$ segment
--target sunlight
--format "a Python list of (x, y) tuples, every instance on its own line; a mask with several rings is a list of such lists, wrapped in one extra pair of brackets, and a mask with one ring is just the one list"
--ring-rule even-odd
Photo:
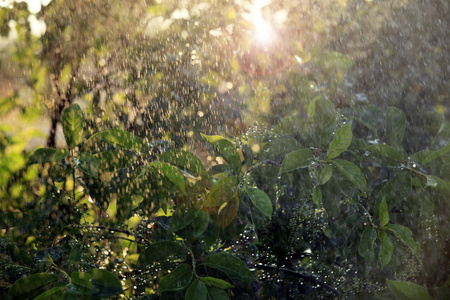
[(276, 34), (275, 30), (273, 28), (271, 23), (265, 19), (262, 13), (262, 8), (269, 4), (270, 4), (271, 0), (254, 0), (251, 10), (251, 21), (255, 27), (254, 38), (259, 42), (265, 44), (271, 44), (275, 40)]

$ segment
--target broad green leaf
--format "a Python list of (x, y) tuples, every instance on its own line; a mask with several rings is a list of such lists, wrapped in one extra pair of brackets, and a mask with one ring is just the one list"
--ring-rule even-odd
[(160, 172), (167, 178), (184, 194), (185, 194), (185, 189), (184, 176), (180, 173), (178, 169), (170, 165), (170, 164), (157, 161), (151, 163), (147, 166), (153, 167)]
[(202, 282), (197, 279), (187, 288), (185, 296), (185, 300), (206, 300), (207, 298), (207, 289), (204, 283)]
[(260, 155), (260, 160), (274, 159), (279, 160), (283, 158), (287, 153), (300, 149), (303, 145), (295, 139), (291, 137), (280, 137), (276, 138), (264, 145)]
[(229, 298), (226, 292), (222, 289), (212, 286), (208, 286), (207, 289), (207, 291), (209, 299), (214, 300), (229, 300)]
[(423, 164), (425, 165), (429, 163), (447, 153), (450, 152), (450, 143), (447, 144), (447, 145), (433, 152), (429, 155), (423, 160)]
[(257, 188), (247, 188), (246, 190), (247, 194), (251, 200), (252, 202), (258, 209), (260, 211), (266, 216), (270, 218), (272, 217), (273, 208), (272, 206), (272, 202), (268, 196), (265, 192)]
[(34, 298), (32, 299), (35, 300), (50, 300), (55, 299), (55, 300), (59, 299), (63, 299), (64, 297), (63, 298), (64, 287), (60, 286), (59, 287), (55, 287), (49, 290), (48, 290)]
[(237, 193), (237, 187), (235, 181), (234, 182), (235, 177), (225, 177), (215, 183), (212, 187), (204, 204), (205, 207), (216, 207), (220, 206), (234, 198)]
[(321, 184), (325, 184), (331, 178), (332, 174), (332, 166), (328, 164), (321, 170), (319, 177), (320, 183)]
[(193, 232), (194, 237), (199, 237), (207, 228), (209, 223), (210, 217), (208, 213), (201, 211), (197, 211), (193, 213), (193, 220), (192, 222)]
[(367, 190), (367, 183), (363, 173), (362, 172), (357, 166), (350, 162), (345, 160), (335, 159), (337, 160), (331, 160), (330, 163), (332, 163), (338, 170), (341, 173), (351, 182), (362, 192), (365, 193)]
[(160, 280), (159, 285), (158, 292), (170, 291), (176, 291), (185, 289), (189, 284), (193, 276), (193, 272), (191, 266), (187, 264), (180, 264), (179, 266), (167, 275)]
[(227, 282), (221, 279), (212, 277), (200, 277), (199, 279), (203, 282), (208, 286), (213, 286), (217, 287), (221, 289), (233, 288), (234, 286)]
[(184, 150), (173, 149), (162, 153), (158, 158), (160, 161), (169, 163), (176, 166), (181, 169), (195, 176), (206, 173), (206, 169), (200, 159), (192, 153)]
[(86, 174), (95, 178), (97, 178), (98, 177), (98, 173), (99, 165), (97, 160), (96, 157), (87, 153), (80, 153), (78, 157), (76, 159), (76, 166), (82, 171)]
[(239, 210), (239, 197), (236, 193), (234, 197), (234, 198), (227, 202), (222, 205), (219, 209), (219, 210), (218, 214), (213, 216), (214, 221), (221, 227), (224, 228), (231, 224), (232, 222), (235, 218)]
[(404, 226), (396, 224), (389, 224), (384, 228), (386, 228), (393, 232), (395, 236), (405, 244), (414, 254), (418, 259), (420, 259), (421, 247), (419, 243), (415, 242), (413, 238), (412, 237), (412, 231), (408, 228)]
[(136, 159), (132, 154), (126, 153), (122, 151), (112, 150), (105, 151), (94, 154), (98, 161), (99, 166), (99, 170), (103, 170), (112, 171), (130, 166)]
[(386, 138), (387, 144), (393, 146), (397, 147), (401, 145), (404, 135), (406, 127), (406, 118), (404, 112), (394, 107), (389, 107), (386, 114)]
[(64, 109), (64, 110), (61, 116), (61, 121), (63, 129), (64, 136), (69, 149), (74, 149), (79, 143), (83, 134), (84, 116), (83, 112), (78, 104), (74, 104)]
[(309, 110), (313, 111), (313, 115), (314, 123), (313, 123), (315, 142), (316, 146), (320, 147), (324, 147), (328, 143), (333, 132), (335, 128), (336, 120), (336, 111), (333, 103), (328, 100), (324, 99), (318, 99), (317, 101), (311, 102), (312, 106)]
[(391, 291), (398, 299), (403, 300), (430, 300), (432, 299), (427, 290), (427, 288), (410, 282), (406, 282), (396, 281), (387, 280), (387, 282)]
[(193, 213), (184, 211), (184, 209), (177, 209), (172, 215), (171, 219), (170, 220), (170, 226), (171, 230), (176, 232), (186, 227), (192, 223), (193, 221)]
[(183, 246), (176, 242), (172, 241), (161, 241), (152, 244), (142, 251), (138, 258), (137, 265), (142, 269), (149, 265), (153, 264), (155, 262), (160, 262), (167, 259), (169, 257), (173, 256), (178, 257), (183, 259), (186, 257), (187, 251)]
[(59, 160), (63, 160), (65, 158), (69, 155), (69, 151), (65, 149), (59, 149), (59, 150), (52, 148), (40, 148), (35, 151), (34, 151), (30, 157), (27, 162), (27, 164), (31, 165), (32, 164), (38, 164), (48, 162), (54, 162)]
[(50, 284), (58, 280), (57, 276), (53, 274), (43, 273), (38, 273), (16, 280), (10, 288), (8, 292), (8, 299), (24, 299), (33, 297), (39, 290), (46, 287)]
[[(341, 198), (342, 187), (338, 183), (335, 177), (332, 177), (328, 182), (320, 187), (319, 188), (323, 196), (322, 199), (322, 204), (325, 209), (327, 213), (330, 217), (336, 217), (340, 215), (339, 209)], [(320, 196), (317, 193), (319, 192), (316, 192), (316, 196)], [(313, 196), (314, 198), (314, 193)]]
[(327, 160), (329, 160), (337, 157), (349, 147), (352, 141), (352, 136), (353, 138), (351, 127), (351, 123), (349, 122), (337, 130), (337, 131), (332, 142), (330, 143), (327, 154)]
[(411, 193), (412, 187), (412, 181), (411, 174), (407, 173), (398, 173), (390, 180), (386, 183), (380, 191), (375, 205), (375, 213), (379, 213), (379, 205), (384, 197), (388, 206), (388, 210), (390, 210), (396, 206), (400, 202), (407, 199)]
[(242, 165), (239, 154), (233, 142), (223, 137), (215, 135), (210, 136), (202, 134), (200, 135), (213, 146), (216, 152), (218, 152), (228, 163), (238, 176), (240, 173)]
[(126, 150), (132, 150), (136, 152), (140, 152), (144, 144), (141, 138), (137, 137), (126, 131), (116, 128), (106, 130), (98, 133), (94, 135), (96, 138), (100, 139), (105, 142), (119, 148)]
[(405, 160), (406, 158), (406, 154), (404, 151), (400, 150), (397, 148), (384, 144), (375, 144), (377, 145), (372, 145), (368, 147), (368, 151), (377, 155), (394, 160), (401, 161)]
[(91, 283), (96, 290), (94, 293), (95, 296), (106, 298), (110, 297), (119, 293), (123, 293), (121, 281), (112, 273), (106, 270), (102, 269), (91, 269), (90, 271), (91, 279)]
[(383, 197), (379, 207), (379, 216), (380, 226), (382, 227), (388, 224), (389, 220), (389, 215), (388, 208), (385, 197)]
[(363, 232), (360, 239), (360, 243), (358, 249), (358, 253), (363, 257), (367, 259), (371, 262), (372, 262), (375, 256), (374, 247), (374, 243), (377, 236), (377, 235), (376, 231), (372, 228), (370, 227), (366, 227)]
[(231, 279), (235, 279), (245, 281), (253, 281), (253, 276), (245, 263), (238, 258), (230, 254), (219, 253), (217, 254), (213, 254), (206, 257), (203, 261), (204, 265), (208, 267), (217, 269), (223, 272), (228, 275)]
[(389, 264), (394, 248), (394, 246), (390, 238), (385, 231), (379, 231), (378, 234), (379, 239), (381, 243), (380, 244), (380, 249), (378, 254), (378, 258), (381, 264), (381, 266), (382, 270), (385, 266)]
[(425, 188), (428, 187), (432, 187), (434, 188), (438, 186), (438, 181), (437, 181), (435, 176), (430, 175), (426, 175), (426, 183)]
[(322, 207), (322, 193), (319, 186), (315, 186), (313, 189), (313, 201), (317, 208), (318, 208)]
[(287, 154), (281, 165), (280, 173), (293, 171), (300, 168), (305, 168), (309, 166), (313, 160), (314, 158), (312, 151), (308, 149), (299, 149), (301, 150), (294, 151)]

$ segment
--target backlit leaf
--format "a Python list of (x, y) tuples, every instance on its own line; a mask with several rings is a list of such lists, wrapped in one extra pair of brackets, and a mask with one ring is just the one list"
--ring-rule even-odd
[(158, 292), (170, 291), (176, 291), (185, 289), (189, 284), (193, 276), (193, 272), (190, 265), (186, 264), (180, 264), (179, 266), (167, 275), (160, 280), (159, 285)]
[(215, 183), (212, 187), (204, 204), (205, 207), (215, 207), (220, 206), (234, 198), (237, 193), (237, 187), (234, 181), (235, 177), (225, 177)]
[(399, 299), (404, 300), (430, 300), (432, 299), (427, 290), (427, 288), (410, 282), (406, 282), (386, 280), (392, 293)]
[(150, 163), (149, 166), (154, 168), (160, 172), (167, 178), (184, 194), (185, 194), (185, 189), (184, 176), (180, 173), (178, 169), (170, 165), (170, 164), (157, 161)]
[(112, 273), (106, 270), (102, 269), (91, 269), (89, 273), (90, 273), (91, 277), (91, 282), (96, 290), (94, 294), (96, 296), (106, 298), (123, 292), (121, 283), (119, 279)]
[(340, 173), (341, 173), (360, 190), (360, 191), (365, 193), (367, 190), (367, 182), (362, 172), (357, 166), (350, 162), (345, 160), (335, 159), (337, 160), (331, 160), (330, 163), (331, 163), (335, 166), (336, 166)]
[(266, 216), (270, 218), (272, 217), (273, 208), (272, 206), (272, 202), (268, 196), (265, 192), (257, 188), (247, 188), (246, 190), (247, 194), (251, 200), (252, 202), (258, 209), (260, 211)]
[(235, 171), (237, 175), (240, 174), (241, 168), (242, 167), (241, 163), (240, 156), (233, 142), (223, 137), (215, 135), (207, 136), (209, 135), (200, 134), (206, 140), (214, 147), (215, 151), (219, 153), (231, 167)]
[(351, 123), (349, 122), (337, 130), (337, 131), (332, 142), (330, 143), (327, 154), (327, 160), (329, 160), (337, 157), (349, 147), (352, 141), (352, 136), (353, 138), (351, 127)]
[(158, 158), (160, 161), (169, 163), (176, 166), (181, 169), (195, 176), (197, 176), (201, 174), (206, 173), (206, 169), (200, 159), (192, 153), (187, 151), (175, 149), (172, 149), (162, 153)]
[(382, 227), (389, 223), (389, 215), (388, 208), (385, 197), (383, 197), (379, 207), (379, 216), (380, 226)]
[(314, 158), (312, 151), (308, 149), (301, 149), (288, 153), (282, 163), (280, 173), (293, 171), (300, 168), (305, 168), (309, 166), (313, 160)]
[(206, 257), (203, 261), (204, 265), (210, 268), (214, 268), (219, 270), (223, 272), (228, 275), (232, 279), (247, 281), (253, 281), (253, 276), (246, 264), (238, 258), (230, 254), (222, 253), (213, 254)]
[(80, 154), (76, 159), (76, 166), (82, 171), (86, 174), (95, 178), (99, 177), (98, 176), (98, 168), (99, 166), (98, 161), (95, 156), (91, 155), (87, 153), (80, 153)]
[(138, 259), (137, 264), (140, 268), (144, 268), (149, 265), (153, 264), (155, 262), (160, 262), (167, 259), (169, 257), (173, 256), (184, 259), (186, 257), (187, 251), (183, 246), (176, 242), (172, 241), (161, 241), (152, 244), (142, 251)]
[(59, 160), (63, 160), (65, 158), (69, 155), (69, 151), (65, 150), (67, 149), (62, 149), (58, 150), (53, 148), (40, 148), (35, 151), (32, 154), (29, 158), (27, 162), (27, 164), (36, 164), (48, 162), (54, 162)]
[(94, 135), (96, 138), (100, 139), (105, 142), (118, 148), (128, 150), (132, 150), (139, 153), (144, 144), (141, 138), (137, 137), (126, 131), (116, 128), (112, 129), (106, 130), (98, 133)]
[(64, 109), (64, 110), (61, 116), (61, 121), (63, 129), (64, 136), (67, 144), (70, 149), (74, 149), (80, 141), (83, 133), (84, 120), (84, 116), (83, 112), (78, 104), (74, 104)]

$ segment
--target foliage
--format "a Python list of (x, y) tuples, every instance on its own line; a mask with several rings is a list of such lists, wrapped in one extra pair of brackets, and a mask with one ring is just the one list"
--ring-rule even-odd
[[(332, 297), (354, 294), (350, 290), (355, 284), (374, 281), (389, 269), (392, 275), (404, 273), (404, 261), (410, 261), (420, 267), (428, 254), (421, 249), (434, 218), (433, 209), (446, 205), (449, 183), (424, 171), (416, 162), (399, 160), (396, 152), (385, 152), (366, 155), (372, 146), (352, 135), (352, 121), (341, 119), (331, 130), (313, 123), (310, 137), (281, 155), (273, 145), (286, 142), (286, 138), (270, 132), (253, 131), (250, 135), (261, 140), (264, 150), (253, 153), (249, 136), (240, 137), (236, 142), (217, 136), (202, 135), (224, 159), (224, 164), (207, 169), (192, 152), (157, 146), (165, 143), (146, 143), (127, 132), (117, 129), (106, 130), (83, 140), (84, 116), (79, 106), (75, 103), (62, 113), (62, 123), (69, 151), (42, 148), (35, 151), (28, 160), (28, 164), (50, 164), (51, 185), (36, 205), (5, 217), (6, 234), (2, 240), (2, 248), (8, 259), (3, 265), (3, 277), (14, 282), (8, 293), (8, 298), (106, 298), (123, 293), (135, 296), (149, 294), (161, 297), (194, 299), (274, 297)], [(428, 290), (412, 283), (387, 280), (392, 293), (398, 297), (411, 297), (409, 284), (430, 298)], [(449, 152), (447, 146), (426, 155), (423, 161), (431, 163)], [(318, 114), (328, 100), (318, 99), (313, 114)], [(16, 280), (11, 277), (13, 270), (22, 270), (27, 276)], [(413, 193), (424, 194), (434, 192), (433, 197), (413, 198)], [(90, 245), (99, 230), (103, 240)], [(383, 181), (386, 174), (379, 171), (388, 167), (391, 174)], [(348, 276), (342, 283), (333, 273)], [(415, 210), (421, 214), (402, 214), (406, 210)], [(21, 225), (15, 223), (19, 213)], [(123, 260), (116, 256), (124, 251)], [(322, 146), (323, 139), (331, 142)]]

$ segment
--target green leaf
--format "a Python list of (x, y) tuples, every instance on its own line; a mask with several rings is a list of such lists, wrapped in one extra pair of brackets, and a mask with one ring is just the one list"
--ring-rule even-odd
[(253, 280), (253, 276), (249, 269), (248, 269), (247, 265), (238, 258), (229, 254), (221, 253), (214, 254), (207, 256), (204, 260), (204, 265), (208, 267), (217, 269), (223, 272), (228, 275), (231, 279), (235, 279), (248, 282)]
[(94, 135), (96, 138), (100, 139), (105, 142), (114, 146), (115, 147), (127, 150), (132, 150), (136, 152), (140, 152), (142, 147), (144, 146), (142, 139), (133, 135), (130, 133), (120, 129), (114, 128), (112, 129), (106, 130), (98, 133)]
[(237, 187), (235, 181), (234, 182), (235, 177), (225, 177), (215, 183), (212, 187), (204, 204), (205, 207), (218, 207), (234, 198), (237, 193)]
[(73, 168), (71, 164), (69, 164), (64, 161), (58, 161), (52, 166), (50, 175), (54, 183), (55, 182), (63, 182), (67, 180), (67, 178), (73, 174)]
[(195, 176), (206, 173), (207, 171), (200, 159), (192, 153), (187, 151), (175, 149), (172, 149), (162, 153), (158, 158), (160, 161), (169, 163), (176, 166), (181, 169)]
[(194, 237), (199, 237), (207, 228), (209, 223), (210, 217), (208, 213), (201, 211), (197, 211), (193, 213), (193, 220), (192, 222), (193, 232)]
[(387, 144), (393, 146), (397, 147), (401, 145), (404, 135), (406, 127), (406, 118), (404, 112), (394, 107), (389, 107), (386, 114), (386, 138)]
[(126, 153), (122, 151), (112, 150), (105, 151), (94, 154), (98, 161), (99, 166), (99, 170), (103, 170), (112, 171), (130, 166), (136, 159), (133, 155)]
[(336, 111), (333, 103), (328, 100), (324, 99), (318, 99), (315, 101), (311, 102), (309, 110), (314, 113), (309, 114), (313, 117), (314, 121), (313, 125), (314, 131), (315, 142), (316, 146), (321, 147), (325, 146), (329, 141), (332, 134), (335, 128), (336, 120)]
[(233, 142), (223, 137), (215, 135), (210, 136), (202, 134), (200, 135), (213, 146), (216, 152), (217, 152), (225, 159), (235, 172), (238, 176), (240, 173), (242, 165), (239, 154)]
[(84, 117), (83, 112), (78, 104), (74, 104), (63, 110), (61, 117), (61, 121), (63, 129), (64, 136), (69, 149), (73, 149), (77, 146), (81, 139), (83, 133)]
[(411, 193), (412, 187), (412, 179), (410, 174), (406, 173), (398, 173), (390, 180), (386, 183), (380, 191), (378, 195), (377, 200), (375, 204), (375, 213), (379, 213), (379, 205), (384, 197), (388, 206), (388, 210), (390, 210), (396, 206), (400, 202), (407, 199)]
[(160, 172), (167, 178), (184, 194), (185, 194), (185, 189), (184, 176), (180, 173), (178, 169), (170, 165), (171, 164), (156, 161), (149, 164), (147, 165), (154, 168)]
[(152, 244), (145, 249), (139, 256), (137, 263), (137, 266), (142, 269), (149, 265), (153, 264), (155, 262), (160, 262), (166, 260), (168, 257), (173, 256), (178, 257), (182, 259), (185, 259), (187, 251), (183, 246), (176, 242), (172, 241), (161, 241)]
[(435, 176), (430, 175), (426, 175), (426, 183), (425, 188), (427, 187), (431, 187), (436, 188), (438, 185), (438, 181), (437, 181)]
[(327, 154), (327, 160), (329, 160), (337, 157), (349, 147), (352, 141), (352, 136), (353, 138), (351, 127), (351, 123), (349, 122), (337, 130), (337, 131), (332, 142), (330, 143), (329, 148)]
[(321, 171), (319, 176), (320, 184), (325, 184), (331, 178), (332, 174), (332, 166), (327, 164)]
[(173, 214), (170, 220), (170, 227), (172, 231), (178, 231), (186, 227), (193, 222), (193, 213), (184, 211), (184, 209), (177, 209)]
[(374, 243), (377, 236), (377, 235), (376, 231), (372, 228), (370, 227), (366, 227), (361, 236), (360, 243), (358, 249), (358, 253), (363, 257), (367, 259), (371, 262), (372, 262), (375, 256), (374, 247)]
[(207, 298), (207, 289), (204, 283), (202, 282), (197, 279), (187, 288), (185, 296), (185, 300), (206, 300)]
[(91, 155), (87, 153), (80, 153), (78, 157), (76, 159), (76, 166), (82, 171), (86, 174), (95, 178), (99, 177), (98, 176), (98, 172), (99, 164), (95, 156)]
[(221, 279), (212, 277), (200, 277), (199, 279), (209, 286), (214, 286), (221, 289), (234, 288), (234, 286), (227, 282)]
[(419, 243), (415, 242), (413, 238), (412, 237), (412, 231), (408, 228), (404, 226), (396, 224), (389, 224), (384, 228), (386, 228), (393, 232), (396, 237), (400, 240), (413, 252), (416, 257), (420, 260), (421, 247)]
[(229, 300), (229, 298), (226, 292), (222, 289), (212, 286), (208, 286), (207, 289), (209, 299), (214, 300)]
[(34, 151), (30, 157), (27, 162), (28, 165), (34, 164), (38, 164), (48, 162), (54, 162), (59, 160), (63, 160), (65, 158), (69, 155), (69, 152), (65, 149), (59, 149), (59, 150), (52, 148), (40, 148), (35, 151)]
[(60, 286), (59, 287), (55, 287), (49, 290), (48, 290), (34, 298), (32, 299), (35, 300), (40, 300), (63, 299), (64, 297), (63, 298), (64, 287)]
[(367, 183), (363, 173), (362, 172), (357, 166), (350, 162), (345, 160), (335, 159), (337, 160), (331, 160), (330, 163), (337, 167), (338, 171), (343, 175), (358, 188), (361, 192), (365, 193), (367, 190)]
[(257, 188), (247, 188), (246, 191), (247, 195), (248, 195), (252, 202), (256, 207), (260, 211), (266, 216), (269, 218), (273, 217), (272, 216), (273, 211), (272, 202), (268, 196), (265, 192)]
[(319, 186), (315, 186), (313, 189), (313, 201), (317, 208), (318, 208), (322, 207), (322, 193)]
[(193, 272), (190, 265), (186, 264), (180, 264), (177, 268), (167, 275), (160, 280), (159, 285), (158, 292), (170, 291), (176, 291), (185, 289), (189, 284), (193, 276)]
[(117, 294), (123, 292), (121, 283), (119, 279), (112, 273), (106, 270), (102, 269), (90, 269), (91, 278), (91, 282), (96, 290), (94, 294), (95, 296), (107, 298)]
[(50, 284), (58, 280), (57, 276), (53, 274), (43, 273), (39, 273), (22, 278), (18, 279), (10, 288), (8, 292), (8, 299), (24, 299), (33, 297), (41, 289), (46, 287)]
[(401, 161), (405, 160), (406, 158), (406, 153), (403, 151), (391, 146), (384, 144), (375, 144), (377, 145), (372, 145), (368, 147), (368, 151), (377, 155), (394, 160)]
[(430, 300), (432, 299), (427, 290), (427, 288), (410, 282), (406, 282), (386, 280), (392, 293), (399, 299), (402, 300)]
[(266, 143), (263, 147), (262, 151), (260, 153), (260, 160), (266, 160), (271, 159), (276, 160), (280, 160), (288, 153), (302, 148), (302, 144), (295, 139), (291, 137), (281, 137), (273, 139), (271, 142)]
[(231, 224), (237, 215), (237, 214), (239, 210), (239, 196), (236, 192), (234, 198), (220, 206), (219, 210), (217, 214), (213, 216), (213, 219), (220, 227), (224, 228)]
[(309, 166), (314, 158), (312, 151), (308, 149), (299, 149), (301, 150), (294, 151), (287, 154), (281, 165), (280, 173), (288, 172), (293, 171), (300, 168), (305, 168)]
[(388, 208), (385, 197), (384, 196), (379, 207), (379, 216), (380, 226), (383, 227), (388, 224), (389, 220), (389, 215)]
[(447, 153), (450, 152), (450, 143), (447, 144), (447, 145), (433, 152), (424, 159), (422, 163), (425, 165), (429, 163)]
[(381, 266), (382, 270), (385, 266), (389, 264), (394, 248), (394, 246), (391, 240), (385, 231), (379, 231), (378, 234), (379, 239), (381, 243), (380, 244), (380, 249), (378, 254), (378, 258), (381, 264)]
[(74, 271), (71, 275), (71, 283), (78, 286), (89, 290), (94, 288), (91, 282), (91, 276), (89, 273)]

